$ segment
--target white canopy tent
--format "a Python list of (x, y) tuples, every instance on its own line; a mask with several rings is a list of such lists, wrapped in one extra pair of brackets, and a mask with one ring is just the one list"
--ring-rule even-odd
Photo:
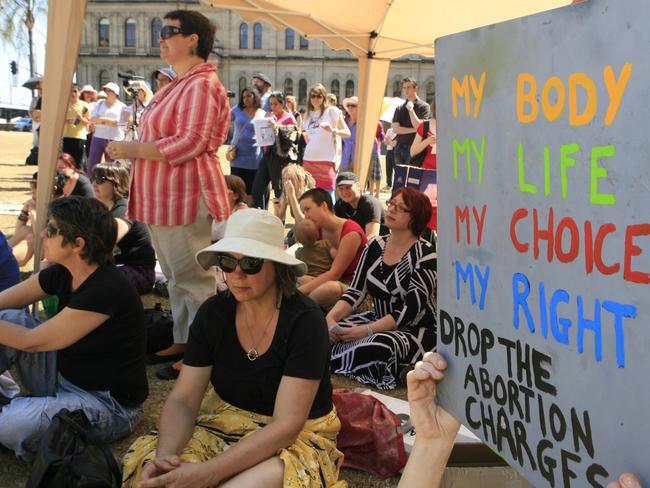
[(358, 95), (360, 101), (355, 158), (355, 171), (365, 185), (377, 123), (380, 115), (391, 60), (409, 54), (417, 54), (432, 57), (434, 53), (434, 40), (439, 37), (567, 5), (571, 0), (435, 0), (355, 0), (202, 0), (206, 5), (234, 10), (246, 21), (263, 20), (278, 29), (291, 28), (310, 39), (321, 39), (334, 49), (347, 49), (358, 58)]

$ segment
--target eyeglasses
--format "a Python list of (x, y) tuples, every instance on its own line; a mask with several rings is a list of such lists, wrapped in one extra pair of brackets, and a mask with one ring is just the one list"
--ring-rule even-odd
[(51, 238), (53, 237), (59, 233), (60, 229), (50, 222), (49, 221), (45, 229), (47, 238)]
[(357, 108), (357, 105), (355, 104), (349, 104), (348, 103), (347, 108)]
[(109, 179), (103, 176), (93, 176), (90, 181), (92, 182), (90, 183), (95, 183), (99, 185), (100, 185), (108, 181), (112, 183), (113, 182)]
[(399, 213), (405, 213), (410, 212), (410, 210), (402, 205), (398, 204), (392, 200), (390, 200), (386, 202), (386, 206), (388, 210), (393, 210)]
[(159, 39), (165, 40), (179, 34), (188, 35), (187, 31), (184, 31), (179, 27), (172, 25), (166, 25), (161, 28), (159, 35)]
[(265, 260), (261, 258), (248, 257), (244, 257), (239, 260), (229, 255), (218, 255), (216, 259), (216, 263), (224, 272), (229, 273), (234, 272), (238, 265), (244, 274), (253, 275), (259, 273), (263, 265)]
[(313, 93), (311, 95), (310, 93), (310, 98), (314, 99), (315, 98), (322, 99), (324, 95)]

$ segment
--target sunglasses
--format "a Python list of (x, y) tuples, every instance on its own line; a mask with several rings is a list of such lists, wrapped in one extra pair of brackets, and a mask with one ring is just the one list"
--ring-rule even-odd
[(216, 263), (224, 272), (229, 273), (234, 272), (238, 265), (244, 274), (253, 275), (259, 273), (263, 265), (265, 260), (261, 258), (248, 257), (244, 257), (239, 260), (229, 255), (218, 255), (216, 259)]
[(310, 93), (310, 98), (314, 99), (315, 98), (321, 99), (324, 97), (320, 94), (318, 94), (312, 93), (311, 95)]
[(103, 176), (94, 176), (90, 179), (91, 183), (95, 183), (99, 185), (100, 185), (108, 181), (112, 183), (113, 182), (109, 179)]
[(386, 206), (389, 210), (393, 210), (400, 213), (405, 213), (410, 212), (410, 210), (403, 206), (391, 200), (386, 202)]
[(48, 222), (48, 223), (45, 230), (46, 230), (46, 234), (47, 238), (51, 238), (55, 236), (59, 233), (60, 229), (50, 222)]
[(160, 39), (165, 40), (170, 38), (179, 34), (187, 35), (190, 34), (183, 30), (179, 27), (171, 25), (166, 25), (161, 28), (159, 35)]

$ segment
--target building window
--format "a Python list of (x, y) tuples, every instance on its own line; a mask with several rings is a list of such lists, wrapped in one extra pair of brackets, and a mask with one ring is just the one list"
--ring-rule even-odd
[(352, 80), (347, 80), (345, 88), (346, 98), (354, 95), (355, 87), (354, 81)]
[(292, 28), (287, 28), (285, 31), (285, 49), (290, 50), (294, 49), (295, 36), (295, 32)]
[(99, 22), (99, 47), (108, 47), (110, 44), (110, 36), (109, 32), (110, 28), (110, 23), (108, 19), (102, 18)]
[(305, 50), (308, 49), (309, 45), (309, 41), (303, 36), (300, 36), (300, 39), (299, 46), (301, 50)]
[(425, 101), (428, 103), (432, 104), (435, 94), (435, 82), (433, 81), (429, 81), (426, 85), (426, 97)]
[(393, 97), (401, 97), (402, 92), (401, 85), (401, 80), (395, 80), (393, 84)]
[(104, 85), (111, 81), (110, 77), (107, 70), (101, 70), (99, 73), (99, 82), (98, 86), (100, 90), (101, 90)]
[(128, 18), (125, 23), (125, 47), (136, 47), (136, 22), (133, 18)]
[(340, 84), (339, 80), (333, 80), (331, 83), (330, 92), (336, 95), (337, 99), (340, 99)]
[(299, 92), (298, 101), (299, 105), (305, 105), (307, 101), (307, 81), (304, 79), (300, 79), (299, 82)]
[(248, 25), (244, 23), (242, 23), (241, 25), (240, 23), (239, 42), (239, 48), (242, 49), (247, 49), (248, 47)]
[(159, 18), (154, 18), (151, 23), (151, 47), (159, 47), (159, 43), (160, 33), (162, 26), (162, 20)]
[(262, 49), (262, 24), (258, 22), (259, 23), (255, 23), (253, 27), (254, 31), (254, 35), (253, 48), (256, 49)]
[(247, 78), (245, 77), (240, 77), (238, 83), (239, 91), (238, 95), (242, 94), (241, 93), (247, 85)]
[(292, 95), (293, 93), (293, 83), (292, 79), (288, 78), (286, 80), (285, 78), (283, 89), (284, 87), (284, 94), (287, 95)]

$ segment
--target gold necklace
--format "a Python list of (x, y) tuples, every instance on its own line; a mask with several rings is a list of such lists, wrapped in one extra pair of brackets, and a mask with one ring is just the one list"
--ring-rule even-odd
[[(269, 326), (275, 316), (278, 309), (276, 309), (269, 319), (263, 331), (261, 338), (248, 350), (247, 354), (247, 358), (251, 361), (255, 361), (259, 356), (257, 349), (259, 345), (263, 340), (265, 336)], [(244, 309), (245, 321), (246, 325), (251, 341), (255, 341), (249, 324), (248, 317), (246, 309)]]

